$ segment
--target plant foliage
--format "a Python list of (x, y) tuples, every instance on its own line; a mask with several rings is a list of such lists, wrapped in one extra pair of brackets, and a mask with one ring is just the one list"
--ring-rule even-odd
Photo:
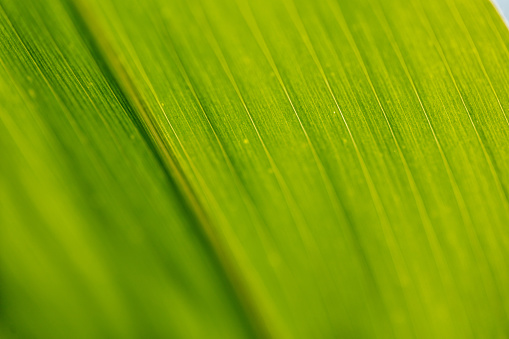
[(489, 0), (144, 0), (0, 0), (0, 335), (9, 338), (227, 338), (259, 337), (292, 338), (504, 338), (509, 334), (509, 31)]

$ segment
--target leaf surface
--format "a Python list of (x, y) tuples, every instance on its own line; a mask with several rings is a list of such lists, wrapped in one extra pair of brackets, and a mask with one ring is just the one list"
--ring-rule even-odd
[[(504, 337), (509, 331), (508, 253), (509, 197), (509, 31), (488, 0), (403, 1), (399, 0), (320, 1), (294, 0), (173, 0), (51, 0), (46, 7), (33, 0), (29, 11), (15, 1), (0, 1), (2, 32), (2, 124), (7, 163), (1, 167), (4, 186), (6, 247), (2, 251), (6, 286), (13, 290), (2, 311), (6, 324), (24, 324), (29, 313), (20, 311), (26, 306), (62, 310), (51, 317), (55, 322), (65, 316), (68, 332), (80, 325), (90, 335), (140, 336), (144, 334), (183, 337), (423, 337)], [(6, 259), (23, 251), (25, 241), (43, 254), (48, 268), (35, 268), (33, 256)], [(44, 296), (54, 280), (60, 282), (76, 300)], [(50, 270), (45, 285), (31, 291), (31, 279)], [(26, 332), (55, 329), (42, 318)], [(75, 305), (75, 313), (64, 313), (67, 303)]]

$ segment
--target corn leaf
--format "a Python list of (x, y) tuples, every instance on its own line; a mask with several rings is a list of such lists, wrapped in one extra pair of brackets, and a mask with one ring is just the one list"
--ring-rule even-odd
[(294, 338), (503, 338), (509, 336), (509, 52), (509, 31), (489, 0), (323, 0), (45, 0), (0, 0), (0, 335), (16, 338), (159, 338), (232, 338), (255, 337)]

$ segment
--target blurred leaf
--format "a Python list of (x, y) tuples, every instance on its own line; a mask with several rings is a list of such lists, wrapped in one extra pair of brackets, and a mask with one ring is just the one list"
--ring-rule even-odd
[(509, 32), (489, 0), (354, 0), (170, 0), (24, 0), (0, 0), (0, 243), (0, 330), (18, 338), (121, 337), (236, 338), (240, 337), (457, 338), (509, 336), (509, 72)]

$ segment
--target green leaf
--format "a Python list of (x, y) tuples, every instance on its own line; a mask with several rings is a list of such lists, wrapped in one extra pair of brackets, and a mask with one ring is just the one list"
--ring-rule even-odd
[(0, 0), (0, 334), (16, 338), (123, 337), (232, 338), (250, 337), (457, 338), (509, 336), (509, 37), (509, 32), (489, 0), (354, 0), (171, 0), (24, 0)]

